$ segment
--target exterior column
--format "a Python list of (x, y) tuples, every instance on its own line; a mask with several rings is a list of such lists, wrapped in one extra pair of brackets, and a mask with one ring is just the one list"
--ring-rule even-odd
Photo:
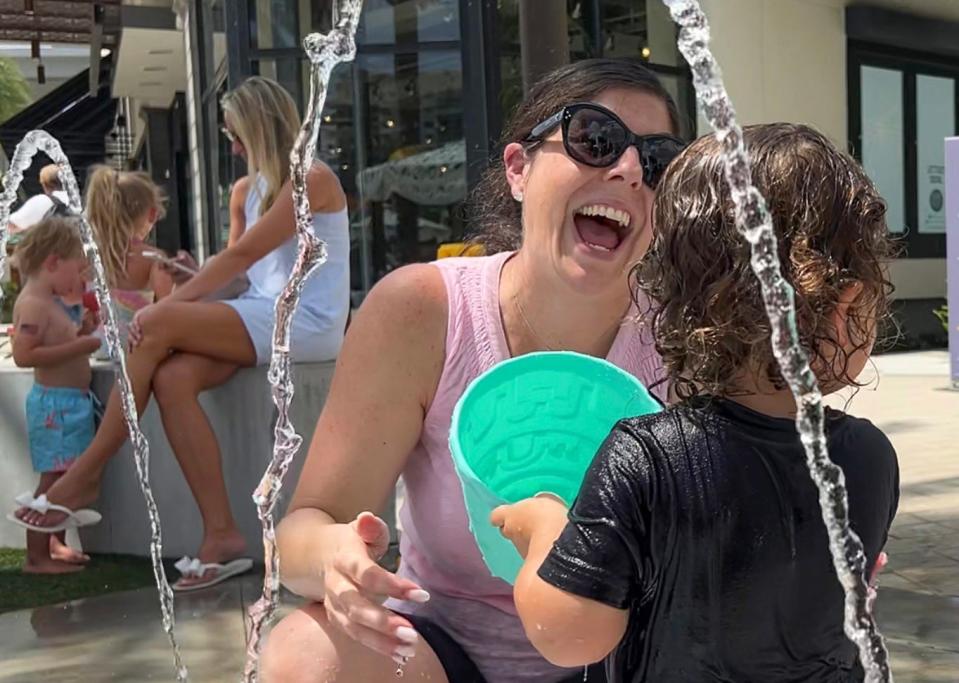
[(183, 30), (187, 78), (187, 123), (192, 186), (193, 190), (193, 212), (196, 222), (193, 232), (196, 241), (194, 255), (201, 263), (217, 249), (214, 232), (220, 228), (219, 205), (217, 187), (215, 112), (212, 119), (208, 110), (211, 103), (207, 101), (208, 75), (212, 73), (212, 21), (204, 21), (210, 14), (198, 0), (175, 0), (173, 10), (177, 16), (177, 26)]

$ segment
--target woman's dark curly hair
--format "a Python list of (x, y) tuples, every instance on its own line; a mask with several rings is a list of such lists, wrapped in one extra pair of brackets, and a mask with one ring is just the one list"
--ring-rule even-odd
[(562, 66), (545, 75), (532, 87), (528, 95), (517, 108), (504, 128), (498, 149), (500, 154), (495, 157), (472, 193), (467, 211), (472, 225), (471, 242), (483, 245), (487, 254), (518, 249), (522, 236), (521, 205), (512, 198), (502, 158), (502, 151), (508, 143), (523, 141), (537, 124), (548, 118), (568, 104), (592, 100), (605, 90), (613, 88), (630, 88), (653, 95), (664, 101), (671, 123), (671, 133), (678, 135), (681, 129), (679, 112), (673, 99), (655, 74), (636, 59), (617, 58), (613, 59), (586, 59)]
[[(771, 349), (771, 332), (758, 281), (750, 266), (750, 246), (737, 230), (719, 142), (713, 134), (695, 141), (671, 164), (659, 186), (654, 206), (655, 239), (648, 255), (634, 270), (637, 285), (657, 303), (651, 312), (657, 346), (677, 396), (684, 399), (703, 394), (725, 396), (737, 394), (745, 371), (779, 389), (786, 387)], [(746, 127), (744, 134), (755, 184), (765, 198), (774, 222), (783, 274), (795, 289), (798, 331), (821, 385), (855, 384), (855, 378), (848, 377), (849, 351), (843, 349), (830, 318), (847, 286), (859, 283), (862, 287), (847, 313), (848, 334), (858, 350), (870, 349), (878, 322), (888, 316), (892, 289), (885, 265), (896, 253), (885, 222), (886, 205), (858, 162), (835, 148), (824, 136), (807, 126), (781, 123)]]

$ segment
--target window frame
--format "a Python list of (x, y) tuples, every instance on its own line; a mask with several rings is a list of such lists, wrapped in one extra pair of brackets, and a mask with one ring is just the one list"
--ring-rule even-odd
[(942, 233), (919, 233), (919, 210), (917, 197), (918, 181), (918, 144), (916, 82), (919, 75), (948, 78), (954, 80), (955, 114), (955, 130), (959, 136), (959, 65), (953, 60), (915, 51), (849, 40), (847, 58), (848, 106), (848, 134), (850, 151), (861, 164), (862, 158), (862, 105), (861, 68), (865, 66), (901, 71), (903, 78), (903, 125), (904, 191), (906, 224), (903, 233), (890, 233), (899, 239), (903, 247), (902, 258), (946, 258), (946, 235)]

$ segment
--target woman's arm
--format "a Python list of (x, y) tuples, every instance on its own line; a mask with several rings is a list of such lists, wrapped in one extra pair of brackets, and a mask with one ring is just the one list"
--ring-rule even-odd
[[(439, 380), (445, 356), (447, 305), (445, 286), (436, 267), (415, 264), (392, 272), (372, 289), (352, 323), (339, 356), (329, 396), (324, 407), (287, 517), (280, 524), (277, 536), (284, 584), (296, 593), (316, 601), (325, 599), (324, 571), (339, 548), (357, 537), (347, 526), (363, 511), (378, 511), (383, 507), (420, 436), (423, 421)], [(357, 577), (373, 567), (372, 559), (350, 551), (356, 562), (344, 572)]]
[[(294, 208), (291, 183), (287, 180), (270, 209), (231, 246), (208, 260), (198, 274), (180, 287), (169, 297), (169, 301), (191, 301), (198, 300), (219, 290), (262, 258), (296, 235)], [(325, 165), (315, 163), (307, 177), (307, 186), (311, 209), (315, 212), (335, 211), (345, 206), (345, 196), (335, 174)]]
[(174, 289), (175, 285), (173, 277), (158, 263), (154, 263), (150, 277), (150, 287), (153, 291), (155, 301), (159, 301), (164, 298), (170, 295)]
[(229, 233), (227, 247), (233, 247), (245, 231), (246, 225), (245, 205), (249, 186), (249, 176), (244, 176), (236, 181), (231, 191), (229, 204), (230, 220)]

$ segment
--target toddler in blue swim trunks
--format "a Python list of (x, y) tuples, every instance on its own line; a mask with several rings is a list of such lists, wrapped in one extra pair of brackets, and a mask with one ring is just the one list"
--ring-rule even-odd
[[(18, 246), (15, 256), (26, 283), (14, 306), (13, 358), (18, 367), (33, 367), (35, 382), (26, 399), (26, 418), (32, 464), (41, 477), (35, 496), (44, 494), (91, 442), (95, 433), (93, 397), (90, 392), (91, 372), (88, 356), (100, 346), (99, 339), (87, 336), (91, 330), (79, 327), (61, 298), (77, 290), (87, 265), (77, 227), (71, 219), (51, 217), (34, 226)], [(64, 544), (64, 531), (53, 534), (27, 531), (27, 558), (23, 570), (28, 573), (58, 574), (79, 571), (89, 558)]]

